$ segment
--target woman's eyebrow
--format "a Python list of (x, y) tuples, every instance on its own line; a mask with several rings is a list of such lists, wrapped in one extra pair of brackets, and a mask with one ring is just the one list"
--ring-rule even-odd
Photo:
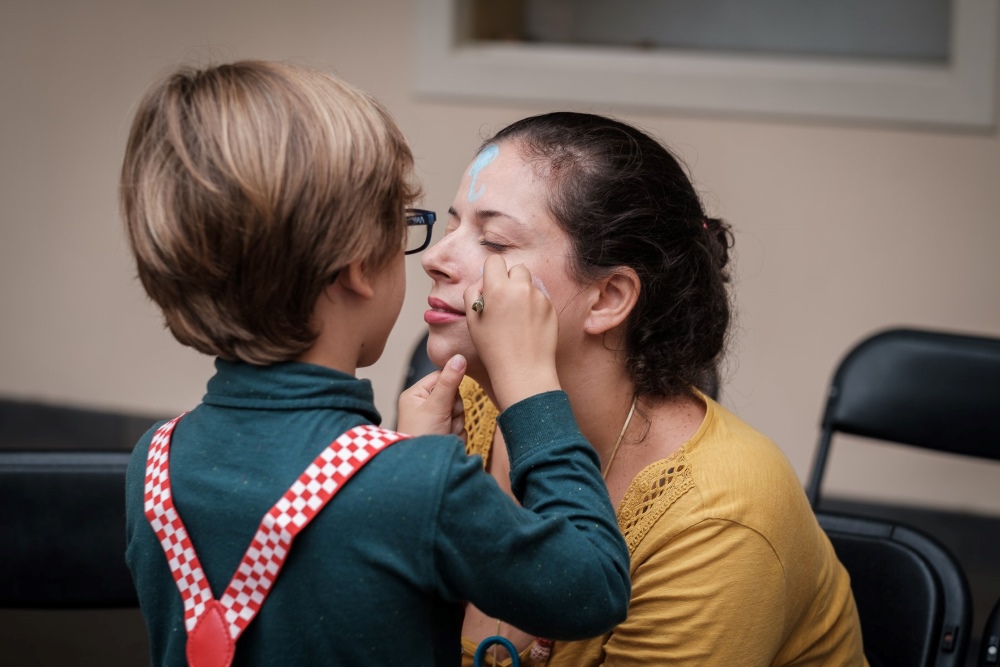
[[(504, 218), (522, 227), (524, 223), (517, 218), (509, 214), (492, 209), (477, 209), (474, 214), (477, 220), (481, 223), (487, 220), (495, 218)], [(453, 206), (448, 208), (448, 214), (454, 218), (460, 218), (459, 214)]]
[(523, 223), (517, 218), (507, 213), (491, 209), (476, 209), (476, 217), (480, 220), (485, 220), (495, 218), (504, 218), (518, 225), (523, 225)]

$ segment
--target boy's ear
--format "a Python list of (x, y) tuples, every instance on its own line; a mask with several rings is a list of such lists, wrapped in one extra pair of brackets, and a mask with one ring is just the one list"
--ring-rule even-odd
[(584, 331), (588, 334), (599, 335), (611, 330), (623, 323), (636, 305), (640, 290), (640, 281), (636, 272), (628, 267), (619, 267), (611, 274), (596, 282), (592, 287), (596, 289), (594, 293), (589, 313), (584, 323)]
[(336, 282), (340, 284), (344, 289), (364, 299), (370, 299), (374, 297), (374, 290), (372, 284), (370, 273), (361, 261), (356, 261), (350, 263), (341, 270), (337, 277)]

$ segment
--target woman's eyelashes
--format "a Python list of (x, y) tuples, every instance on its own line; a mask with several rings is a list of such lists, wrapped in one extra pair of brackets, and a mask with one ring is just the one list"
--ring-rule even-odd
[(481, 239), (478, 243), (492, 252), (501, 253), (509, 249), (510, 245), (489, 241), (485, 239)]

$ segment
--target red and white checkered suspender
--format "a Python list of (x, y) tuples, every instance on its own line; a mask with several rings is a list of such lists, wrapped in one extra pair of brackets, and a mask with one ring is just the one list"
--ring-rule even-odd
[(287, 557), (292, 540), (318, 513), (354, 473), (385, 447), (409, 436), (367, 425), (356, 427), (339, 437), (320, 454), (291, 487), (264, 516), (254, 537), (229, 585), (218, 601), (214, 599), (192, 543), (172, 500), (169, 476), (169, 446), (172, 432), (181, 415), (160, 427), (152, 438), (147, 458), (144, 504), (145, 513), (165, 552), (170, 569), (183, 601), (189, 664), (193, 667), (224, 667), (231, 663), (235, 642), (260, 609)]

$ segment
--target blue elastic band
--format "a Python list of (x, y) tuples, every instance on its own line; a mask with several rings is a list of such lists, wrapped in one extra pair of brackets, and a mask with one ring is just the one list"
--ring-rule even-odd
[(512, 662), (511, 667), (520, 667), (520, 658), (516, 649), (512, 643), (507, 639), (498, 635), (485, 638), (478, 646), (474, 656), (473, 667), (483, 667), (483, 660), (487, 649), (495, 644), (500, 644), (507, 650), (511, 657)]

